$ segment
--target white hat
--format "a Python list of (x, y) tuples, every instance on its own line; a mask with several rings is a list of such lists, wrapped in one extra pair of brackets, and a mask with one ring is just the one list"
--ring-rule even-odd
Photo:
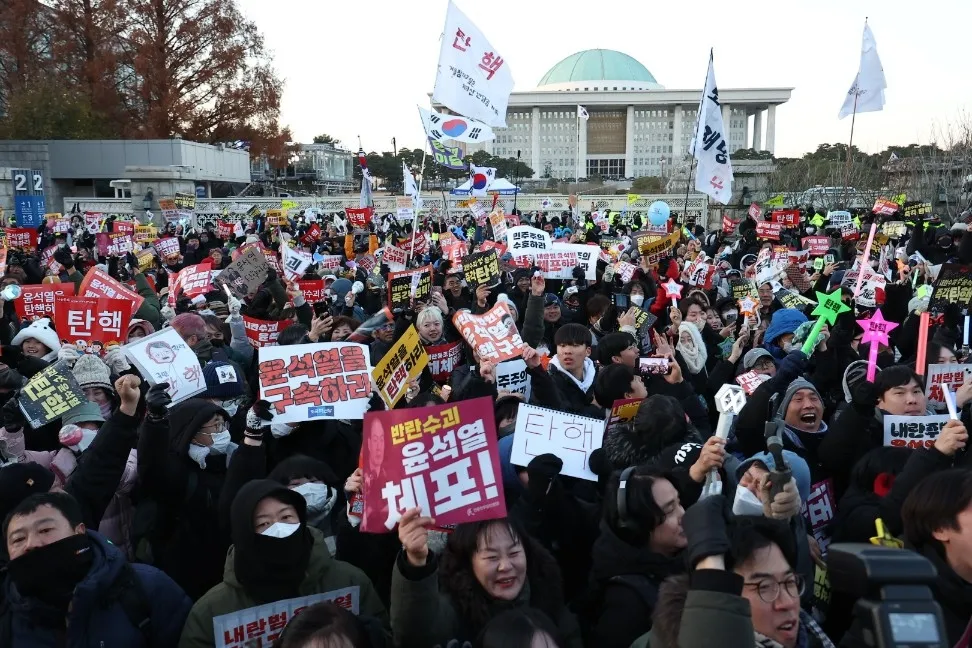
[(61, 344), (56, 333), (53, 329), (49, 318), (42, 318), (33, 322), (28, 326), (21, 329), (13, 339), (11, 345), (17, 345), (21, 344), (26, 340), (31, 338), (36, 340), (51, 350), (43, 359), (51, 361), (57, 357), (57, 353), (61, 347)]

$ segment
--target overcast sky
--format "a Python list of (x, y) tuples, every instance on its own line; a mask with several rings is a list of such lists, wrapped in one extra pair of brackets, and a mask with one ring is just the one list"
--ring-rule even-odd
[[(777, 109), (776, 155), (798, 156), (824, 142), (847, 142), (851, 119), (837, 120), (837, 114), (858, 67), (864, 19), (868, 16), (888, 82), (885, 111), (859, 115), (853, 143), (872, 153), (892, 145), (943, 139), (933, 133), (962, 120), (972, 126), (972, 52), (968, 36), (972, 18), (972, 0), (803, 0), (784, 2), (764, 0), (640, 3), (629, 0), (493, 0), (489, 2), (458, 0), (457, 5), (485, 34), (511, 67), (517, 91), (532, 89), (551, 66), (575, 51), (594, 48), (617, 49), (641, 61), (662, 85), (670, 89), (701, 89), (709, 48), (714, 46), (716, 79), (720, 88), (794, 87), (791, 100)], [(447, 0), (283, 0), (238, 0), (245, 15), (257, 23), (285, 83), (282, 105), (282, 123), (290, 126), (297, 141), (306, 142), (324, 131), (339, 138), (346, 147), (356, 149), (359, 134), (366, 150), (391, 150), (391, 137), (397, 137), (398, 148), (422, 146), (423, 135), (415, 104), (427, 105), (427, 93), (432, 90)]]

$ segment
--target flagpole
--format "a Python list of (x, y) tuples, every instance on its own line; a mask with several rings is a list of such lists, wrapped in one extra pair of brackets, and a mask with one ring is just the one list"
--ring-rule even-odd
[[(860, 74), (861, 70), (860, 66), (854, 88), (854, 100), (850, 132), (850, 136), (846, 158), (845, 165), (844, 179), (841, 198), (841, 207), (846, 207), (847, 190), (849, 182), (851, 155), (858, 99), (860, 95)], [(865, 30), (867, 27), (867, 16), (865, 19)]]
[(683, 206), (682, 218), (682, 222), (683, 226), (686, 225), (687, 217), (687, 206), (693, 171), (695, 164), (695, 158), (693, 155), (686, 185), (686, 189), (684, 201)]
[[(414, 209), (412, 229), (411, 243), (407, 257), (406, 266), (409, 264), (414, 250), (414, 243), (417, 229), (419, 209), (417, 204)], [(417, 189), (419, 198), (421, 200), (422, 187), (425, 177), (425, 163), (428, 147), (427, 136), (426, 141), (424, 146), (419, 180)]]

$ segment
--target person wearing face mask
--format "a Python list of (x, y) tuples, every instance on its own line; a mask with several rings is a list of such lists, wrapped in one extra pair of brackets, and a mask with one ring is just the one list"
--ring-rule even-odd
[(187, 619), (179, 644), (180, 648), (210, 648), (214, 646), (213, 617), (273, 602), (353, 587), (359, 614), (369, 629), (374, 646), (385, 646), (385, 631), (389, 626), (388, 613), (367, 577), (356, 567), (332, 558), (319, 531), (307, 525), (307, 502), (301, 494), (274, 481), (264, 479), (251, 481), (242, 487), (233, 500), (231, 511), (232, 544), (226, 555), (222, 582), (210, 589), (193, 607)]
[(75, 378), (85, 394), (89, 402), (97, 406), (104, 420), (108, 419), (116, 408), (118, 399), (110, 384), (110, 372), (108, 367), (98, 356), (91, 354), (85, 354), (76, 361), (72, 370)]
[(271, 471), (268, 478), (298, 493), (304, 497), (307, 507), (307, 525), (321, 531), (330, 555), (336, 555), (336, 536), (338, 524), (341, 518), (345, 503), (338, 478), (326, 463), (303, 455), (295, 455), (281, 462)]
[(786, 308), (775, 311), (763, 337), (763, 346), (772, 354), (775, 359), (780, 360), (790, 352), (799, 349), (792, 342), (793, 335), (799, 326), (809, 320), (802, 311), (790, 308)]
[(243, 436), (246, 414), (246, 409), (243, 405), (249, 400), (245, 391), (246, 385), (241, 374), (235, 365), (227, 362), (215, 360), (206, 364), (203, 368), (203, 374), (206, 384), (206, 390), (196, 397), (207, 400), (223, 409), (229, 416), (229, 431), (233, 440), (239, 442)]

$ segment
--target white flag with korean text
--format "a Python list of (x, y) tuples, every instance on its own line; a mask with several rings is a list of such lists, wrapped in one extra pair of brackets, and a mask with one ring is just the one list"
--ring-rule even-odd
[(493, 127), (506, 127), (506, 111), (509, 98), (514, 82), (510, 68), (505, 59), (470, 20), (450, 1), (448, 6), (433, 94), (433, 99), (459, 114), (482, 122)]
[(865, 23), (862, 41), (862, 46), (859, 70), (851, 87), (848, 92), (839, 114), (839, 120), (854, 113), (881, 111), (885, 103), (885, 91), (887, 84), (883, 69), (876, 47), (876, 42), (869, 26)]
[(697, 161), (695, 185), (696, 190), (706, 194), (721, 204), (728, 204), (732, 194), (733, 171), (728, 151), (720, 101), (714, 73), (713, 54), (711, 50), (705, 85), (699, 106), (695, 136), (690, 145), (690, 152)]
[(491, 127), (483, 123), (457, 115), (451, 115), (427, 110), (419, 107), (420, 114), (426, 134), (430, 138), (438, 141), (451, 140), (466, 143), (473, 143), (482, 142), (494, 139), (495, 135)]

